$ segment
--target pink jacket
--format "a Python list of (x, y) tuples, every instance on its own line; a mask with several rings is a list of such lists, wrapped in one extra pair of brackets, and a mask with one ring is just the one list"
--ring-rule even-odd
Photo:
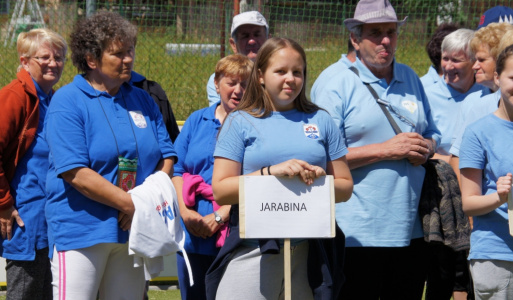
[[(195, 206), (196, 200), (196, 195), (202, 195), (204, 198), (213, 202), (213, 208), (215, 212), (221, 207), (214, 201), (212, 187), (208, 184), (204, 182), (203, 178), (199, 175), (192, 175), (188, 173), (184, 173), (182, 176), (183, 182), (183, 200), (186, 206), (191, 207)], [(227, 223), (223, 224), (218, 232), (216, 244), (217, 247), (222, 247), (226, 238), (227, 232), (228, 230)]]

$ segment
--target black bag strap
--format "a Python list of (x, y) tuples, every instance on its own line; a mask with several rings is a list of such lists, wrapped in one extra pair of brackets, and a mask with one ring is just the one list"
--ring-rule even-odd
[[(375, 90), (371, 87), (369, 83), (365, 82), (361, 81), (368, 89), (372, 95), (387, 118), (395, 133), (398, 134), (402, 132), (400, 128), (395, 121), (386, 107), (387, 105), (380, 99)], [(352, 71), (359, 77), (359, 73), (357, 69), (353, 66), (352, 66), (348, 68)]]

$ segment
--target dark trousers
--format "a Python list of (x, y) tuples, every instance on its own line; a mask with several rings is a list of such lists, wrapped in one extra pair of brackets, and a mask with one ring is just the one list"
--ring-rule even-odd
[(472, 277), (470, 271), (470, 264), (467, 258), (468, 256), (468, 251), (458, 251), (456, 255), (456, 269), (455, 284), (454, 291), (465, 291), (468, 293), (467, 300), (475, 300), (474, 294), (473, 283)]
[(427, 263), (426, 254), (426, 244), (423, 239), (413, 239), (408, 247), (350, 247), (346, 248), (346, 252), (344, 269), (346, 281), (342, 289), (340, 300), (386, 300), (390, 299), (397, 300), (411, 300), (422, 299), (425, 283)]
[(30, 261), (6, 260), (7, 300), (20, 300), (24, 299), (28, 300), (39, 299), (52, 299), (52, 277), (50, 263), (48, 256), (49, 248), (45, 248), (36, 251), (36, 256), (34, 261)]
[(204, 255), (191, 253), (187, 254), (191, 265), (194, 282), (194, 286), (190, 286), (189, 276), (183, 255), (181, 252), (177, 252), (176, 256), (177, 262), (177, 268), (180, 292), (182, 300), (202, 300), (206, 299), (205, 276), (208, 269), (215, 259), (215, 256)]
[(471, 297), (467, 299), (473, 299), (472, 294), (470, 274), (466, 251), (455, 251), (441, 243), (428, 243), (428, 251), (429, 263), (426, 287), (426, 300), (450, 300), (454, 291), (466, 291)]

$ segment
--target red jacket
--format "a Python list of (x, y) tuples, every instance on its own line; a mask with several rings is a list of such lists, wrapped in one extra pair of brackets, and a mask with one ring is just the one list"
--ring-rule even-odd
[(29, 73), (23, 69), (17, 73), (17, 78), (0, 90), (0, 209), (6, 209), (12, 206), (14, 202), (10, 192), (10, 182), (14, 176), (17, 164), (29, 148), (34, 139), (37, 130), (39, 119), (39, 100), (37, 96), (36, 88)]

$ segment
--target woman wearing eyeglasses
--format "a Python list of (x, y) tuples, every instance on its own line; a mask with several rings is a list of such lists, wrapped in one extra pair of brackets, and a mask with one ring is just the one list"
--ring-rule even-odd
[(43, 137), (43, 128), (47, 110), (53, 95), (52, 87), (59, 81), (64, 67), (67, 45), (63, 37), (48, 29), (36, 29), (19, 34), (17, 42), (17, 49), (20, 60), (16, 79), (0, 90), (0, 223), (1, 239), (0, 250), (1, 256), (7, 259), (7, 299), (52, 299), (51, 277), (47, 231), (47, 226), (44, 214), (44, 207), (46, 200), (45, 186), (49, 149), (48, 145)]

